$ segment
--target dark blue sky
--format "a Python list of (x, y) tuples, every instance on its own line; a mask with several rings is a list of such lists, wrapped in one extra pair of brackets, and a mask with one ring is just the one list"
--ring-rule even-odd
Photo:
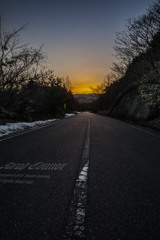
[(48, 54), (50, 61), (53, 66), (56, 75), (63, 77), (70, 76), (73, 87), (75, 87), (77, 92), (87, 92), (90, 86), (96, 85), (101, 82), (106, 74), (110, 71), (109, 68), (113, 60), (113, 48), (115, 36), (115, 32), (121, 31), (126, 22), (126, 19), (140, 15), (146, 12), (147, 7), (155, 1), (151, 0), (108, 0), (83, 0), (79, 1), (73, 0), (38, 0), (1, 0), (0, 7), (4, 21), (5, 28), (10, 29), (20, 26), (28, 22), (28, 28), (22, 35), (24, 42), (30, 42), (32, 46), (37, 47), (44, 43), (44, 51)]

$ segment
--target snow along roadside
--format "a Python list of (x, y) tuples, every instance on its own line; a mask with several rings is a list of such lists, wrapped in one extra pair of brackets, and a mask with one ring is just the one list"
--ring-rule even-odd
[[(42, 121), (26, 122), (9, 123), (6, 123), (6, 125), (0, 125), (0, 137), (2, 137), (10, 134), (13, 133), (17, 132), (17, 131), (26, 129), (34, 127), (43, 126), (43, 125), (51, 123), (59, 119), (51, 119), (49, 120)], [(76, 114), (66, 114), (65, 117), (66, 118), (74, 116)]]

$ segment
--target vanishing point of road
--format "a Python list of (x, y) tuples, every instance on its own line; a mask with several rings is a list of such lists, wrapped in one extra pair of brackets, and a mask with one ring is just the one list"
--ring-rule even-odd
[(160, 135), (156, 132), (107, 117), (85, 112), (70, 118), (60, 120), (46, 126), (14, 134), (0, 139), (0, 240), (55, 240), (59, 239), (116, 240), (160, 240)]

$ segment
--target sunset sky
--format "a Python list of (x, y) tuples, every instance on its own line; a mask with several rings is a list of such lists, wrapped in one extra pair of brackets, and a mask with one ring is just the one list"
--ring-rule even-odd
[(31, 46), (37, 47), (44, 43), (44, 51), (48, 54), (50, 65), (54, 70), (56, 76), (67, 78), (65, 77), (69, 75), (73, 88), (74, 93), (88, 93), (92, 90), (89, 88), (101, 83), (106, 75), (110, 72), (110, 67), (113, 61), (113, 49), (115, 37), (115, 32), (121, 31), (126, 22), (126, 19), (140, 15), (146, 12), (147, 7), (155, 1), (151, 0), (83, 0), (79, 1), (73, 0), (0, 0), (0, 9), (3, 20), (3, 24), (7, 30), (9, 30), (27, 23), (28, 27), (22, 34), (22, 38), (25, 43), (31, 43)]

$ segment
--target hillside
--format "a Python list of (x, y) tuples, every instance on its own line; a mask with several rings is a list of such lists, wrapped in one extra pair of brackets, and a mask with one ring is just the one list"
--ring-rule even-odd
[(76, 101), (80, 104), (86, 104), (94, 102), (96, 99), (97, 101), (98, 95), (96, 94), (75, 94), (74, 97)]

